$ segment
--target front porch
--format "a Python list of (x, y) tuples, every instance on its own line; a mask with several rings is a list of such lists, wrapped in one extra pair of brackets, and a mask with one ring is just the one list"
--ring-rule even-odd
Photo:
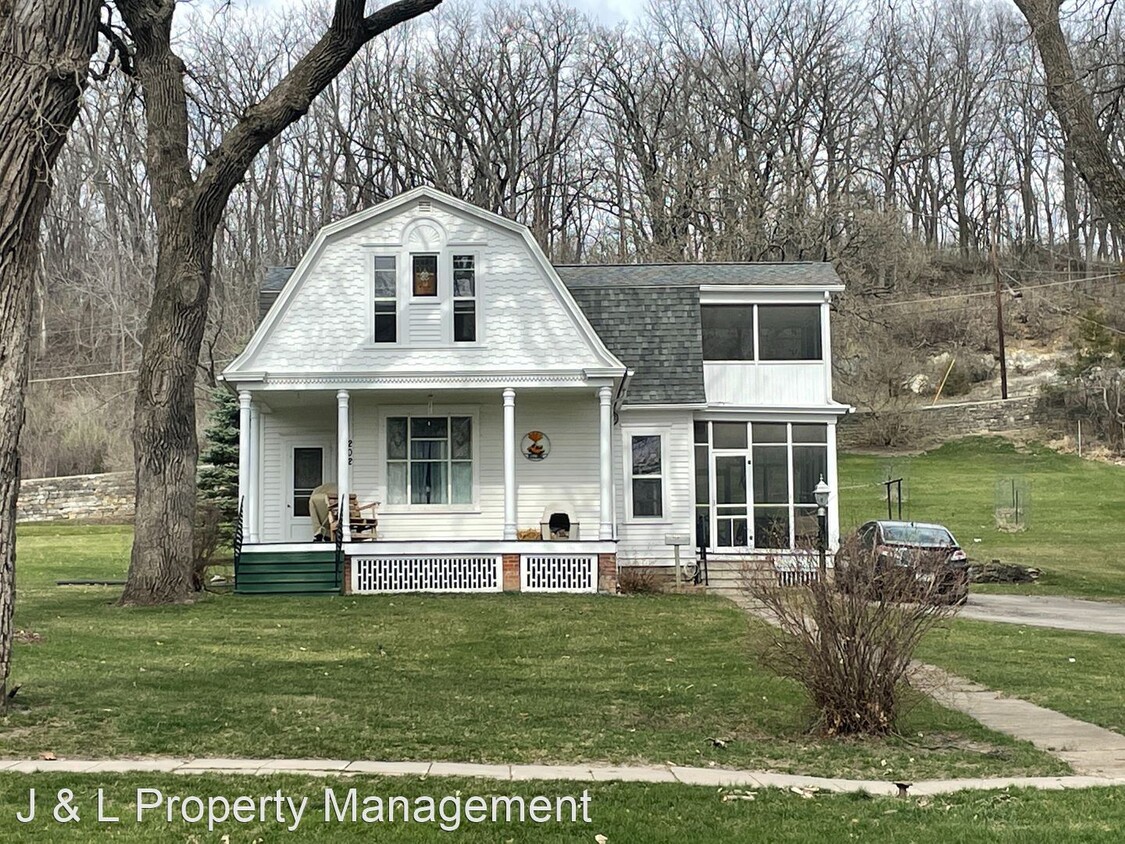
[(335, 546), (324, 543), (261, 543), (242, 546), (236, 558), (236, 592), (243, 594), (390, 594), (412, 592), (567, 592), (580, 593), (615, 592), (617, 579), (616, 541), (559, 541), (479, 540), (401, 541), (385, 540), (374, 542), (348, 542)]

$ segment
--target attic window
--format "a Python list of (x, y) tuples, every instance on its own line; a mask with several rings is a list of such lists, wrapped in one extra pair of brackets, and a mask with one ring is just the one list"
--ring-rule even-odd
[(424, 212), (431, 212), (431, 203), (429, 199), (424, 198), (419, 200), (418, 206), (418, 210)]
[(437, 297), (438, 267), (438, 256), (434, 254), (417, 254), (412, 256), (412, 289), (414, 297)]

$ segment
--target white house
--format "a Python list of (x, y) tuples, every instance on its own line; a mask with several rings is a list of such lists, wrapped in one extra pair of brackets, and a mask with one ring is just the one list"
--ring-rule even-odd
[[(551, 265), (525, 227), (428, 188), (419, 188), (323, 228), (297, 267), (270, 269), (262, 293), (263, 319), (244, 351), (222, 374), (241, 399), (240, 469), (243, 535), (238, 577), (240, 591), (314, 591), (339, 586), (354, 593), (417, 590), (469, 591), (613, 589), (618, 565), (671, 565), (673, 535), (716, 551), (777, 555), (817, 532), (812, 489), (821, 477), (836, 489), (835, 424), (849, 408), (832, 400), (828, 300), (844, 288), (830, 264)], [(363, 502), (379, 502), (377, 539), (359, 542), (342, 525), (342, 570), (327, 578), (336, 550), (314, 542), (307, 497), (314, 486), (331, 481)], [(839, 534), (835, 497), (828, 508), (830, 542)]]

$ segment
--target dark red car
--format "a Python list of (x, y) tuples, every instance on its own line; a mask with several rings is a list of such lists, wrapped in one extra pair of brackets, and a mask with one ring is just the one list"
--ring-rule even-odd
[(857, 539), (861, 546), (872, 553), (876, 575), (893, 571), (893, 567), (914, 570), (915, 581), (919, 584), (919, 592), (924, 592), (950, 603), (964, 603), (968, 593), (968, 558), (950, 531), (940, 524), (884, 520), (866, 522), (857, 530)]

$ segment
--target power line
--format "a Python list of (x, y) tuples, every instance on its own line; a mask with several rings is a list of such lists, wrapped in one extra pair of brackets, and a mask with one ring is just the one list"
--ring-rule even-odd
[[(890, 307), (917, 304), (926, 304), (948, 300), (990, 296), (994, 296), (994, 290), (985, 290), (962, 293), (946, 294), (939, 296), (922, 298), (911, 300), (878, 302), (879, 307)], [(1121, 279), (1121, 274), (1114, 273), (1087, 278), (1075, 279), (1070, 279), (1033, 285), (1021, 285), (1015, 292), (1021, 292), (1060, 286)], [(1018, 284), (1020, 280), (1013, 277), (1005, 270), (1004, 275)]]
[[(46, 383), (93, 379), (98, 378), (137, 374), (138, 370), (134, 369), (126, 370), (108, 371), (96, 373), (68, 375), (29, 379), (28, 384)], [(212, 362), (216, 365), (224, 365), (231, 362), (233, 359)]]
[(81, 380), (108, 377), (122, 375), (136, 374), (138, 370), (124, 370), (78, 375), (61, 376), (33, 379), (29, 379), (28, 383), (31, 384)]

